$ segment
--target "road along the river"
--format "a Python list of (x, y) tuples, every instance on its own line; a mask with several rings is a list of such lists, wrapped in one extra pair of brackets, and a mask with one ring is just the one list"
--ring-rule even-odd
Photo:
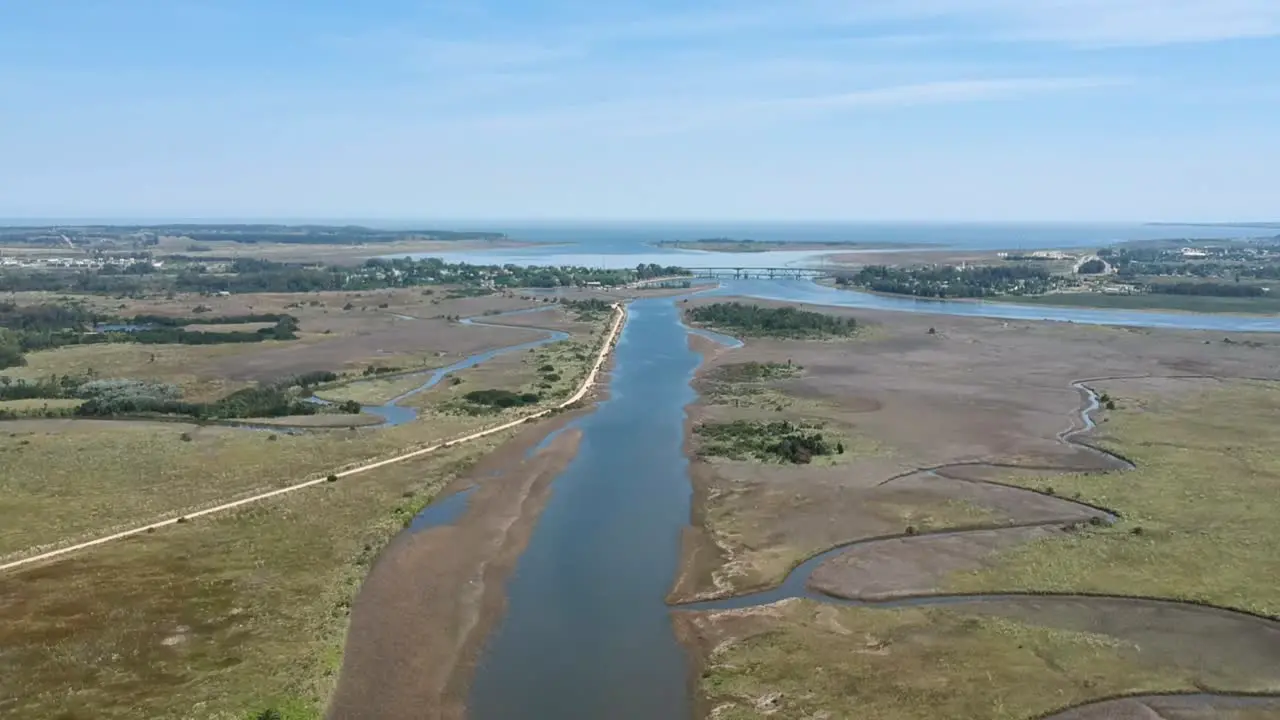
[[(616, 302), (613, 306), (614, 320), (605, 336), (592, 366), (575, 393), (555, 407), (541, 410), (508, 422), (464, 436), (408, 452), (386, 459), (356, 466), (331, 474), (339, 479), (357, 475), (496, 434), (549, 415), (573, 405), (584, 398), (595, 384), (602, 368), (616, 342), (626, 316), (625, 308)], [(131, 529), (13, 561), (0, 565), (0, 572), (17, 569), (112, 542), (203, 517), (225, 512), (329, 482), (326, 475), (282, 488)]]

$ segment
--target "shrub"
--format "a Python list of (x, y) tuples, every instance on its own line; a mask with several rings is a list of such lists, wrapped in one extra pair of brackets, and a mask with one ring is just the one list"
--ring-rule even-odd
[(519, 393), (502, 389), (487, 389), (468, 392), (464, 397), (467, 402), (472, 404), (502, 409), (527, 405), (536, 403), (542, 398), (534, 393)]
[(190, 433), (185, 432), (181, 434), (180, 439), (184, 442), (190, 442), (194, 439)]
[(753, 458), (764, 461), (780, 461), (806, 465), (815, 456), (834, 454), (834, 448), (815, 427), (804, 426), (786, 421), (762, 422), (740, 420), (727, 423), (703, 423), (695, 427), (695, 433), (705, 438), (704, 454), (740, 459)]
[(331, 474), (327, 476), (326, 481), (332, 483), (337, 481), (339, 477), (335, 474)]

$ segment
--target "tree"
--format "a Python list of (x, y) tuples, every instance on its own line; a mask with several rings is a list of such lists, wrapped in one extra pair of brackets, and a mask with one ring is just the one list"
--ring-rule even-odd
[(1077, 274), (1088, 275), (1100, 274), (1106, 271), (1106, 263), (1100, 259), (1095, 258), (1082, 263), (1077, 269)]

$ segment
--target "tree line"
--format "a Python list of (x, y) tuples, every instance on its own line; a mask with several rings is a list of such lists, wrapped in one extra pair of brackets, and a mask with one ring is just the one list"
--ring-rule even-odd
[[(283, 314), (259, 314), (206, 318), (196, 318), (143, 315), (122, 318), (96, 313), (77, 303), (50, 303), (34, 305), (20, 305), (10, 302), (0, 302), (0, 368), (25, 365), (25, 353), (73, 345), (125, 342), (143, 344), (184, 344), (195, 345), (260, 342), (267, 340), (291, 340), (297, 338), (298, 322), (294, 316)], [(184, 326), (194, 324), (241, 324), (251, 322), (274, 322), (274, 326), (253, 331), (188, 331)]]
[(33, 291), (136, 295), (150, 292), (243, 293), (270, 292), (292, 293), (347, 290), (363, 290), (445, 284), (490, 285), (496, 288), (547, 288), (592, 285), (616, 287), (640, 280), (690, 274), (682, 268), (648, 263), (625, 269), (608, 269), (568, 266), (473, 265), (466, 263), (447, 263), (437, 258), (419, 260), (405, 259), (372, 259), (355, 268), (237, 258), (226, 266), (226, 272), (211, 272), (210, 265), (192, 263), (159, 271), (146, 263), (146, 270), (129, 274), (113, 268), (72, 271), (48, 270), (7, 272), (0, 276), (0, 292)]
[(936, 266), (901, 268), (882, 265), (866, 266), (853, 273), (842, 273), (835, 278), (839, 286), (855, 286), (878, 292), (934, 298), (977, 298), (1004, 295), (1040, 294), (1065, 284), (1068, 280), (1052, 274), (1042, 267), (1014, 264), (1005, 266), (981, 266), (960, 268), (951, 266)]
[(180, 389), (175, 385), (134, 379), (98, 379), (91, 376), (52, 375), (36, 381), (16, 380), (0, 375), (0, 400), (43, 399), (79, 399), (84, 401), (70, 413), (82, 417), (109, 417), (127, 415), (178, 415), (200, 420), (259, 418), (317, 414), (331, 409), (354, 414), (362, 410), (355, 400), (329, 406), (307, 401), (316, 385), (337, 380), (338, 374), (319, 370), (260, 386), (242, 389), (213, 402), (183, 401)]

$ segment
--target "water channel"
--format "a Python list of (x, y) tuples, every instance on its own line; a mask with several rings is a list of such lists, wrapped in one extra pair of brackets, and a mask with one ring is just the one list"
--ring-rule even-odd
[(671, 298), (634, 301), (617, 349), (608, 398), (577, 425), (583, 433), (578, 455), (555, 481), (553, 492), (508, 587), (508, 611), (484, 652), (470, 698), (471, 720), (603, 718), (680, 719), (691, 713), (685, 652), (674, 637), (665, 596), (677, 570), (681, 529), (688, 523), (691, 492), (683, 450), (684, 407), (695, 398), (689, 383), (700, 357), (688, 347), (686, 331)]

